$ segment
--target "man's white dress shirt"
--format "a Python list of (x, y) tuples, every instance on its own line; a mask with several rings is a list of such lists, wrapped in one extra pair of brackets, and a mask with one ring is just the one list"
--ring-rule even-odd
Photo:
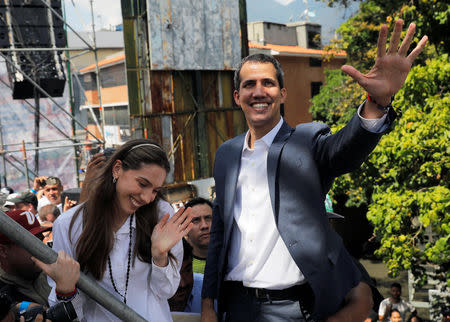
[[(250, 132), (247, 132), (244, 142), (241, 158), (241, 163), (236, 188), (236, 194), (233, 209), (233, 225), (228, 256), (228, 264), (224, 280), (242, 281), (245, 287), (273, 289), (284, 289), (305, 282), (305, 278), (290, 254), (277, 229), (269, 192), (267, 173), (267, 155), (270, 147), (283, 122), (281, 117), (279, 123), (262, 138), (255, 141), (253, 149), (248, 146)], [(363, 127), (369, 131), (375, 132), (381, 128), (386, 118), (386, 114), (378, 119), (363, 119), (360, 114), (363, 103), (357, 110)]]

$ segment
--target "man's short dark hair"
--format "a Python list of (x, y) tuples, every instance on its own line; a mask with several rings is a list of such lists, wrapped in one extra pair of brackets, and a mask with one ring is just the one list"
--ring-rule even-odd
[(395, 288), (393, 287), (400, 289), (401, 291), (401, 285), (399, 283), (395, 282), (391, 284), (391, 288)]
[(197, 205), (204, 204), (206, 204), (212, 208), (213, 208), (213, 204), (208, 200), (204, 198), (199, 197), (189, 200), (185, 205), (184, 203), (184, 207), (188, 208), (189, 207), (193, 207)]
[(244, 64), (249, 61), (261, 63), (271, 63), (274, 67), (276, 71), (276, 75), (280, 88), (284, 88), (284, 73), (279, 62), (273, 56), (265, 54), (260, 53), (256, 54), (252, 54), (242, 59), (235, 72), (234, 77), (234, 87), (239, 92), (241, 79), (240, 78), (240, 72)]

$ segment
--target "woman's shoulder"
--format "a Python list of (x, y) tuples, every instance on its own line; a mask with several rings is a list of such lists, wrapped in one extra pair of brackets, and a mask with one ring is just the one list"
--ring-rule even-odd
[(174, 210), (170, 203), (162, 199), (160, 199), (157, 204), (158, 216), (159, 220), (161, 218), (167, 213), (171, 216), (174, 214)]
[[(74, 206), (65, 212), (58, 216), (53, 225), (59, 227), (66, 227), (68, 228), (71, 222), (73, 217), (78, 210), (79, 210), (82, 205), (82, 204)], [(81, 221), (81, 215), (76, 218), (75, 224), (76, 224)]]

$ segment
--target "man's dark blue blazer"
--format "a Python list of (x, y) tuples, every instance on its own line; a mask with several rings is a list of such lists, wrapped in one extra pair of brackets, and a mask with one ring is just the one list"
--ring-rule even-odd
[[(308, 123), (298, 125), (294, 131), (285, 121), (269, 149), (267, 160), (267, 173), (271, 203), (279, 232), (292, 257), (308, 281), (314, 293), (315, 300), (313, 318), (318, 319), (324, 318), (334, 313), (342, 306), (345, 295), (360, 282), (362, 276), (345, 249), (341, 238), (330, 228), (324, 206), (325, 197), (335, 177), (358, 168), (377, 144), (382, 134), (369, 132), (362, 127), (359, 118), (356, 114), (343, 129), (332, 135), (328, 127), (322, 123)], [(233, 222), (233, 206), (245, 133), (222, 144), (215, 155), (214, 175), (216, 190), (216, 199), (214, 203), (212, 227), (202, 293), (202, 298), (219, 298), (219, 312), (223, 301), (221, 297), (221, 287), (227, 267), (227, 260)], [(380, 132), (387, 130), (396, 115), (392, 108)]]

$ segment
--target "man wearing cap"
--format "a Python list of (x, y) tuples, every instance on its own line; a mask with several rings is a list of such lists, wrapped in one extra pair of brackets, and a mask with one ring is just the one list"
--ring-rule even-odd
[(44, 184), (43, 187), (43, 194), (50, 202), (52, 204), (56, 205), (60, 210), (62, 213), (62, 205), (61, 194), (63, 190), (63, 187), (60, 179), (59, 178), (50, 176), (46, 179)]
[(31, 192), (27, 190), (22, 192), (13, 194), (8, 197), (5, 206), (9, 207), (10, 210), (17, 210), (28, 211), (37, 216), (38, 210), (37, 212), (38, 200), (36, 195)]
[[(42, 305), (48, 305), (47, 299), (51, 289), (48, 285), (46, 277), (31, 259), (30, 253), (16, 244), (0, 232), (0, 292), (5, 292), (17, 302), (24, 301), (29, 301), (38, 303)], [(35, 215), (28, 211), (16, 210), (6, 212), (7, 215), (35, 236), (41, 239), (43, 238), (43, 232), (49, 230), (49, 227), (41, 227)]]

